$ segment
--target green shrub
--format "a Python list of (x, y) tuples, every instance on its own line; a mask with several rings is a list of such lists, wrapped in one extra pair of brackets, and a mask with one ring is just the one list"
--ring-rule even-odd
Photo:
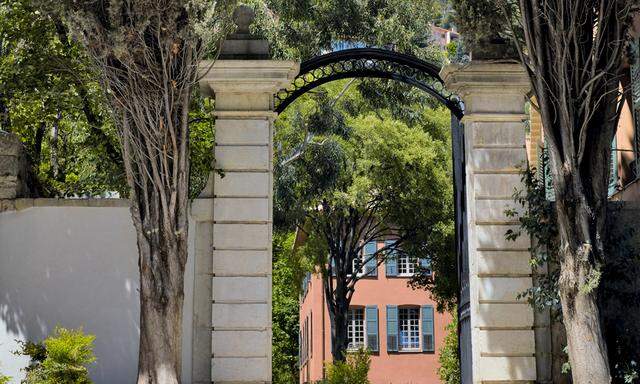
[(349, 353), (345, 362), (326, 363), (326, 368), (327, 378), (325, 382), (327, 384), (369, 384), (368, 375), (370, 367), (370, 356), (367, 350), (362, 349), (356, 352)]
[(0, 384), (8, 384), (11, 379), (11, 377), (0, 374)]
[(93, 350), (93, 342), (96, 336), (83, 334), (82, 329), (72, 330), (57, 327), (53, 334), (41, 343), (25, 342), (21, 344), (22, 348), (17, 354), (29, 356), (31, 360), (30, 365), (25, 369), (26, 377), (21, 384), (90, 384), (87, 366), (95, 361)]
[(443, 346), (440, 348), (438, 360), (440, 365), (437, 372), (440, 379), (443, 384), (460, 384), (461, 380), (461, 376), (460, 363), (458, 353), (458, 324), (457, 315), (454, 310), (453, 315), (453, 320), (446, 328), (447, 332)]

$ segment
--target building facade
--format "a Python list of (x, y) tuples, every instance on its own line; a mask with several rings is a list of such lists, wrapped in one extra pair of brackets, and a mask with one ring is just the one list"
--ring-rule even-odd
[(436, 45), (443, 49), (446, 49), (446, 46), (452, 42), (458, 41), (460, 39), (460, 35), (455, 30), (451, 30), (437, 26), (433, 25), (431, 27), (431, 43)]
[[(426, 291), (414, 290), (406, 285), (416, 269), (416, 263), (402, 254), (375, 267), (375, 271), (357, 282), (355, 292), (350, 306), (348, 336), (350, 349), (367, 348), (371, 351), (371, 366), (369, 377), (372, 384), (435, 384), (440, 382), (437, 375), (438, 353), (445, 336), (445, 327), (452, 321), (448, 313), (437, 313), (435, 304)], [(325, 300), (321, 274), (312, 274), (305, 279), (300, 304), (300, 383), (313, 383), (324, 378), (324, 364), (331, 361), (331, 326)], [(384, 246), (383, 242), (367, 243), (363, 251), (365, 260), (367, 253), (373, 253)]]
[(614, 154), (613, 170), (614, 176), (615, 190), (612, 196), (612, 200), (633, 201), (640, 201), (640, 79), (640, 16), (636, 16), (634, 20), (633, 39), (631, 46), (631, 59), (627, 62), (621, 85), (623, 92), (624, 103), (618, 126), (616, 137), (613, 144)]

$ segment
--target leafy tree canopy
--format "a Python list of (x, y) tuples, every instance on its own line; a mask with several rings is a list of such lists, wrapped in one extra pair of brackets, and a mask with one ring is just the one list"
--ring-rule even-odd
[[(98, 75), (94, 70), (83, 48), (72, 39), (62, 19), (52, 14), (44, 14), (37, 3), (31, 0), (7, 0), (0, 5), (0, 129), (18, 134), (30, 155), (39, 184), (39, 194), (43, 196), (97, 195), (113, 191), (124, 197), (129, 193), (125, 182), (119, 143)], [(191, 183), (191, 196), (195, 197), (204, 186), (211, 168), (214, 124), (211, 118), (213, 103), (200, 97), (195, 93), (190, 108)]]
[(273, 242), (273, 340), (273, 384), (288, 384), (298, 382), (298, 357), (299, 309), (299, 300), (301, 275), (308, 267), (300, 265), (301, 260), (293, 251), (293, 242), (295, 236), (293, 232), (275, 232)]
[(451, 306), (456, 291), (455, 266), (452, 243), (453, 221), (449, 112), (442, 108), (436, 110), (417, 108), (421, 113), (414, 126), (393, 118), (389, 110), (371, 110), (352, 81), (334, 82), (314, 95), (304, 97), (281, 116), (277, 123), (276, 180), (275, 222), (279, 227), (303, 226), (305, 220), (336, 220), (315, 207), (323, 204), (339, 216), (351, 210), (366, 211), (372, 202), (377, 202), (376, 220), (392, 224), (403, 232), (406, 242), (402, 249), (417, 258), (429, 255), (432, 259), (432, 268), (441, 273), (443, 283), (451, 277), (454, 281), (440, 285), (446, 288), (439, 292), (433, 291), (435, 297), (445, 306)]
[(0, 110), (2, 114), (0, 129), (18, 134), (24, 143), (34, 163), (40, 184), (40, 193), (44, 195), (97, 194), (106, 191), (125, 191), (118, 148), (113, 127), (104, 106), (103, 93), (95, 80), (97, 76), (89, 67), (87, 58), (82, 49), (70, 39), (66, 28), (60, 19), (43, 14), (31, 0), (6, 0), (0, 6)]
[(253, 0), (249, 2), (255, 7), (259, 16), (257, 26), (257, 30), (266, 36), (272, 44), (275, 57), (306, 59), (330, 50), (335, 43), (340, 42), (355, 43), (368, 46), (387, 47), (400, 51), (414, 54), (420, 57), (437, 56), (438, 52), (427, 44), (432, 20), (442, 11), (442, 2), (432, 0), (418, 0), (414, 1), (396, 0)]

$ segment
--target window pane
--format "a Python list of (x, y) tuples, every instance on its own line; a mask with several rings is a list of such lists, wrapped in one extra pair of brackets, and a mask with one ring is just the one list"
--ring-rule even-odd
[(418, 350), (420, 347), (419, 308), (399, 308), (399, 335), (400, 337), (399, 350)]
[(348, 341), (349, 339), (348, 349), (357, 349), (365, 347), (365, 338), (364, 315), (364, 308), (353, 308), (349, 309), (348, 316)]
[(409, 256), (405, 254), (401, 254), (398, 258), (398, 273), (401, 275), (413, 275), (415, 272), (415, 261), (412, 261)]

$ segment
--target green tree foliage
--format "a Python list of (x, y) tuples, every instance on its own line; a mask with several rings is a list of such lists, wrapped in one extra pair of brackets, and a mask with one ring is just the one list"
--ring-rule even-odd
[(189, 196), (195, 199), (205, 187), (212, 170), (214, 151), (213, 147), (215, 130), (215, 125), (213, 117), (214, 103), (213, 99), (203, 98), (196, 91), (192, 98), (189, 114), (189, 126), (190, 130), (189, 135), (190, 157), (191, 167), (190, 165)]
[(454, 21), (465, 41), (473, 49), (484, 40), (497, 36), (507, 31), (504, 19), (504, 15), (500, 6), (504, 1), (486, 0), (452, 0), (453, 10), (455, 11)]
[(430, 31), (430, 22), (443, 11), (440, 1), (426, 0), (407, 1), (401, 0), (378, 1), (374, 0), (300, 0), (293, 2), (286, 0), (254, 0), (248, 2), (256, 8), (259, 19), (257, 26), (258, 31), (266, 36), (272, 44), (274, 53), (278, 57), (301, 59), (307, 59), (331, 49), (335, 42), (347, 42), (378, 47), (387, 47), (424, 57), (430, 54), (436, 56), (438, 52), (427, 44)]
[(453, 319), (447, 326), (446, 331), (447, 333), (443, 344), (439, 351), (438, 361), (440, 365), (437, 372), (442, 384), (461, 384), (461, 374), (458, 341), (458, 327), (457, 312), (452, 311)]
[(363, 349), (348, 354), (346, 361), (339, 361), (325, 364), (327, 378), (323, 384), (369, 384), (368, 375), (370, 368), (370, 353)]
[[(306, 0), (296, 1), (294, 6), (288, 0), (247, 0), (256, 9), (258, 17), (255, 26), (256, 32), (263, 35), (271, 42), (273, 57), (300, 60), (304, 60), (333, 50), (337, 43), (346, 43), (352, 46), (384, 48), (410, 54), (433, 63), (444, 63), (447, 59), (440, 47), (430, 44), (431, 34), (431, 24), (440, 17), (450, 14), (448, 2), (439, 0), (420, 0), (416, 1), (394, 0), (388, 1), (366, 0)], [(363, 99), (360, 103), (370, 109), (388, 109), (393, 117), (413, 125), (422, 113), (416, 105), (436, 107), (438, 103), (431, 97), (411, 86), (394, 81), (386, 80), (366, 79), (355, 84)]]
[(85, 335), (81, 329), (73, 330), (57, 327), (52, 334), (41, 343), (26, 342), (22, 343), (22, 349), (16, 353), (30, 357), (31, 361), (29, 366), (25, 369), (27, 377), (21, 382), (25, 384), (91, 384), (88, 373), (88, 366), (96, 361), (93, 351), (93, 343), (96, 337), (92, 335)]
[(6, 0), (0, 6), (0, 129), (17, 133), (25, 144), (40, 182), (40, 195), (99, 194), (105, 191), (126, 191), (118, 146), (113, 126), (104, 105), (103, 93), (96, 80), (96, 74), (90, 69), (87, 58), (82, 49), (70, 39), (66, 28), (61, 20), (40, 12), (36, 3), (29, 0)]
[[(41, 196), (98, 195), (112, 191), (119, 192), (121, 196), (127, 196), (128, 192), (124, 175), (119, 142), (98, 76), (81, 46), (71, 38), (65, 25), (59, 17), (41, 12), (36, 1), (30, 0), (7, 0), (0, 3), (0, 129), (18, 134), (30, 155), (39, 184), (36, 188)], [(196, 91), (192, 100), (190, 112), (190, 157), (192, 161), (190, 191), (191, 197), (196, 197), (207, 181), (213, 158), (212, 146), (213, 138), (212, 101), (199, 97)]]
[(299, 300), (301, 276), (306, 267), (300, 264), (302, 260), (293, 253), (293, 242), (296, 235), (292, 232), (275, 232), (273, 242), (273, 271), (272, 284), (273, 310), (272, 314), (273, 324), (273, 384), (288, 384), (298, 382), (298, 344), (299, 322)]

